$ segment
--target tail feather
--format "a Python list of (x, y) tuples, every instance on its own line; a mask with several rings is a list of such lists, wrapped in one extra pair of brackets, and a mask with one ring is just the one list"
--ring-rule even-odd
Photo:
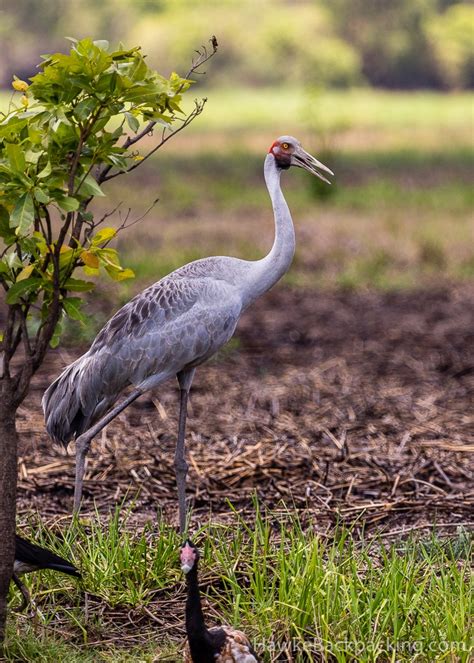
[(43, 568), (55, 570), (73, 576), (81, 578), (81, 574), (73, 564), (49, 550), (35, 544), (17, 535), (16, 536), (15, 561), (26, 568), (30, 566), (30, 570)]
[(59, 442), (67, 447), (69, 441), (80, 435), (89, 428), (96, 408), (97, 397), (90, 385), (89, 357), (84, 355), (67, 367), (61, 374), (49, 387), (44, 394), (42, 401), (47, 431), (54, 441)]

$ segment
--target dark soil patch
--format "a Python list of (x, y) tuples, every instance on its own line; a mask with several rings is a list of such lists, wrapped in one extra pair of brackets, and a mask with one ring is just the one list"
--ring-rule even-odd
[[(235, 342), (216, 359), (198, 370), (192, 392), (188, 432), (190, 471), (188, 483), (196, 520), (207, 518), (210, 509), (214, 519), (225, 518), (229, 498), (238, 509), (249, 509), (254, 491), (265, 504), (276, 508), (282, 502), (315, 515), (323, 528), (337, 519), (395, 531), (436, 523), (455, 526), (472, 518), (474, 502), (472, 453), (474, 449), (474, 285), (427, 291), (393, 293), (305, 292), (278, 287), (247, 312), (240, 324)], [(137, 497), (136, 510), (148, 516), (160, 506), (170, 518), (177, 520), (173, 460), (177, 420), (177, 389), (171, 382), (152, 394), (144, 396), (94, 441), (85, 484), (85, 510), (96, 504), (104, 513), (125, 496)], [(37, 508), (44, 516), (69, 513), (72, 503), (74, 457), (49, 441), (45, 432), (40, 407), (41, 394), (49, 383), (73, 357), (54, 352), (35, 381), (29, 400), (20, 410), (21, 445), (19, 495), (20, 514)]]

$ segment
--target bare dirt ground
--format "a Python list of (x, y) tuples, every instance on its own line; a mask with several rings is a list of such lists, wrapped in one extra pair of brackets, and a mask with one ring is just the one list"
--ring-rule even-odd
[[(197, 372), (189, 411), (188, 442), (190, 469), (188, 483), (196, 521), (226, 518), (228, 498), (239, 511), (249, 509), (254, 491), (267, 506), (277, 507), (283, 502), (316, 516), (323, 529), (337, 520), (360, 524), (394, 535), (435, 523), (447, 529), (472, 519), (474, 503), (472, 452), (474, 448), (474, 284), (411, 292), (387, 293), (329, 293), (276, 288), (244, 315), (232, 346)], [(177, 520), (173, 460), (177, 415), (177, 386), (170, 383), (131, 406), (93, 444), (85, 485), (85, 510), (94, 504), (104, 513), (124, 497), (137, 499), (135, 511), (149, 517), (160, 507), (173, 522)], [(40, 396), (51, 380), (76, 354), (52, 352), (44, 370), (37, 376), (28, 402), (21, 408), (19, 426), (21, 434), (19, 500), (20, 515), (35, 509), (50, 517), (71, 511), (75, 456), (48, 441), (40, 409)]]

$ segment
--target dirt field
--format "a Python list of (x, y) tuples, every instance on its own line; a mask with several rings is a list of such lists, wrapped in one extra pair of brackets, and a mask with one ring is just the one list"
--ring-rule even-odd
[[(255, 491), (264, 504), (278, 508), (282, 501), (317, 515), (322, 529), (337, 521), (356, 522), (395, 535), (412, 528), (435, 523), (447, 528), (472, 519), (474, 503), (472, 456), (474, 449), (474, 284), (427, 291), (392, 293), (328, 293), (277, 288), (244, 315), (234, 342), (215, 360), (197, 371), (189, 412), (189, 493), (193, 498), (195, 524), (208, 517), (210, 509), (214, 519), (225, 518), (229, 498), (237, 509), (246, 510)], [(85, 509), (93, 507), (93, 499), (104, 513), (125, 496), (137, 499), (137, 510), (146, 518), (161, 508), (172, 521), (178, 519), (172, 462), (177, 418), (177, 386), (169, 383), (155, 393), (144, 396), (94, 442), (85, 485)], [(73, 449), (67, 453), (49, 442), (44, 430), (39, 400), (47, 384), (74, 355), (52, 353), (44, 371), (37, 377), (29, 400), (21, 409), (19, 423), (21, 433), (19, 503), (21, 516), (36, 508), (46, 517), (67, 513), (71, 510), (74, 466)]]

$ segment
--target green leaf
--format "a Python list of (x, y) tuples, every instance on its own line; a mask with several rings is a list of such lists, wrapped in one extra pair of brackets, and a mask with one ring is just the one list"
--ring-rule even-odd
[(35, 268), (35, 267), (34, 263), (23, 268), (19, 274), (17, 275), (16, 280), (17, 283), (30, 277)]
[(132, 114), (126, 111), (125, 115), (129, 128), (135, 133), (137, 133), (139, 128), (140, 124), (137, 118)]
[(89, 291), (95, 288), (95, 284), (94, 283), (82, 280), (80, 279), (70, 278), (62, 285), (66, 290), (73, 291), (82, 292)]
[(34, 204), (32, 196), (30, 193), (25, 193), (19, 199), (11, 215), (10, 224), (12, 227), (16, 228), (16, 235), (24, 235), (34, 220)]
[(93, 44), (99, 48), (100, 49), (106, 51), (108, 51), (109, 47), (109, 42), (106, 40), (94, 40)]
[(47, 177), (51, 174), (52, 170), (51, 164), (49, 160), (45, 167), (37, 174), (37, 178), (39, 179), (43, 179)]
[(18, 256), (17, 252), (16, 251), (12, 251), (8, 253), (7, 253), (5, 257), (4, 258), (4, 262), (9, 266), (10, 270), (24, 267), (23, 266), (23, 264)]
[(122, 268), (118, 269), (113, 267), (107, 266), (105, 268), (111, 278), (116, 281), (121, 281), (135, 277), (135, 274), (133, 270), (129, 268)]
[(115, 228), (109, 227), (102, 228), (92, 239), (90, 244), (93, 246), (99, 246), (113, 238), (117, 232)]
[(23, 174), (26, 168), (26, 164), (24, 152), (20, 145), (13, 143), (6, 143), (6, 150), (12, 171), (15, 172), (21, 173)]
[(83, 268), (84, 273), (88, 276), (98, 276), (100, 272), (99, 268), (97, 268), (89, 267), (88, 265), (84, 265)]
[(134, 59), (132, 64), (129, 67), (127, 73), (130, 79), (135, 82), (143, 81), (147, 76), (148, 72), (148, 68), (143, 58), (141, 55), (137, 55)]
[(54, 197), (61, 209), (67, 212), (76, 211), (79, 207), (79, 201), (76, 199), (69, 196), (64, 196), (59, 195)]
[(39, 203), (46, 204), (50, 202), (50, 197), (48, 193), (42, 189), (38, 188), (34, 188), (34, 196), (35, 198)]
[(25, 117), (20, 117), (17, 115), (13, 115), (13, 116), (4, 121), (0, 123), (0, 138), (15, 139), (20, 135), (20, 131), (27, 125), (27, 121)]
[(33, 238), (31, 234), (25, 236), (17, 239), (18, 246), (20, 247), (21, 251), (26, 259), (26, 254), (29, 254), (31, 256), (36, 253), (37, 249), (37, 241)]
[(81, 122), (82, 121), (86, 120), (92, 113), (96, 107), (98, 102), (95, 98), (88, 97), (79, 102), (74, 109), (74, 116), (78, 118)]
[(26, 298), (33, 292), (39, 288), (42, 282), (41, 277), (32, 277), (20, 281), (11, 286), (6, 297), (6, 302), (11, 305), (19, 302), (22, 298)]
[(25, 161), (26, 159), (26, 164), (36, 165), (41, 157), (42, 156), (42, 152), (38, 150), (29, 149), (24, 153)]
[(100, 197), (104, 197), (106, 195), (102, 190), (99, 185), (96, 181), (92, 175), (88, 175), (80, 185), (80, 188), (75, 192), (81, 195)]
[(58, 325), (57, 325), (54, 333), (49, 343), (49, 346), (53, 349), (57, 348), (59, 345), (62, 328)]
[(50, 347), (52, 348), (56, 348), (59, 344), (60, 338), (62, 331), (62, 322), (58, 321), (55, 328), (53, 335), (49, 343)]
[(16, 236), (13, 230), (10, 226), (10, 216), (6, 208), (0, 205), (0, 235), (3, 239), (6, 244), (9, 245), (15, 242)]
[(38, 231), (33, 233), (32, 238), (36, 245), (36, 249), (40, 254), (42, 256), (49, 252), (49, 248), (46, 242), (46, 238), (42, 234), (42, 233)]
[(153, 83), (149, 83), (145, 84), (136, 84), (127, 90), (124, 91), (124, 97), (126, 101), (140, 104), (151, 103), (155, 103), (158, 96), (164, 92), (164, 87), (165, 86)]
[(76, 251), (74, 248), (67, 246), (62, 245), (59, 257), (59, 268), (62, 269), (65, 267), (71, 267)]
[(127, 268), (123, 268), (120, 264), (118, 253), (115, 249), (107, 248), (102, 249), (96, 249), (95, 253), (99, 259), (100, 262), (112, 279), (116, 281), (121, 281), (130, 278), (134, 278), (135, 275), (132, 269)]
[(95, 253), (103, 263), (111, 265), (121, 269), (120, 261), (117, 250), (112, 248), (99, 248), (95, 250)]
[(81, 310), (81, 307), (83, 303), (82, 299), (78, 297), (71, 297), (69, 298), (65, 298), (62, 303), (65, 311), (68, 316), (72, 319), (77, 320), (84, 322), (86, 318), (84, 314)]

